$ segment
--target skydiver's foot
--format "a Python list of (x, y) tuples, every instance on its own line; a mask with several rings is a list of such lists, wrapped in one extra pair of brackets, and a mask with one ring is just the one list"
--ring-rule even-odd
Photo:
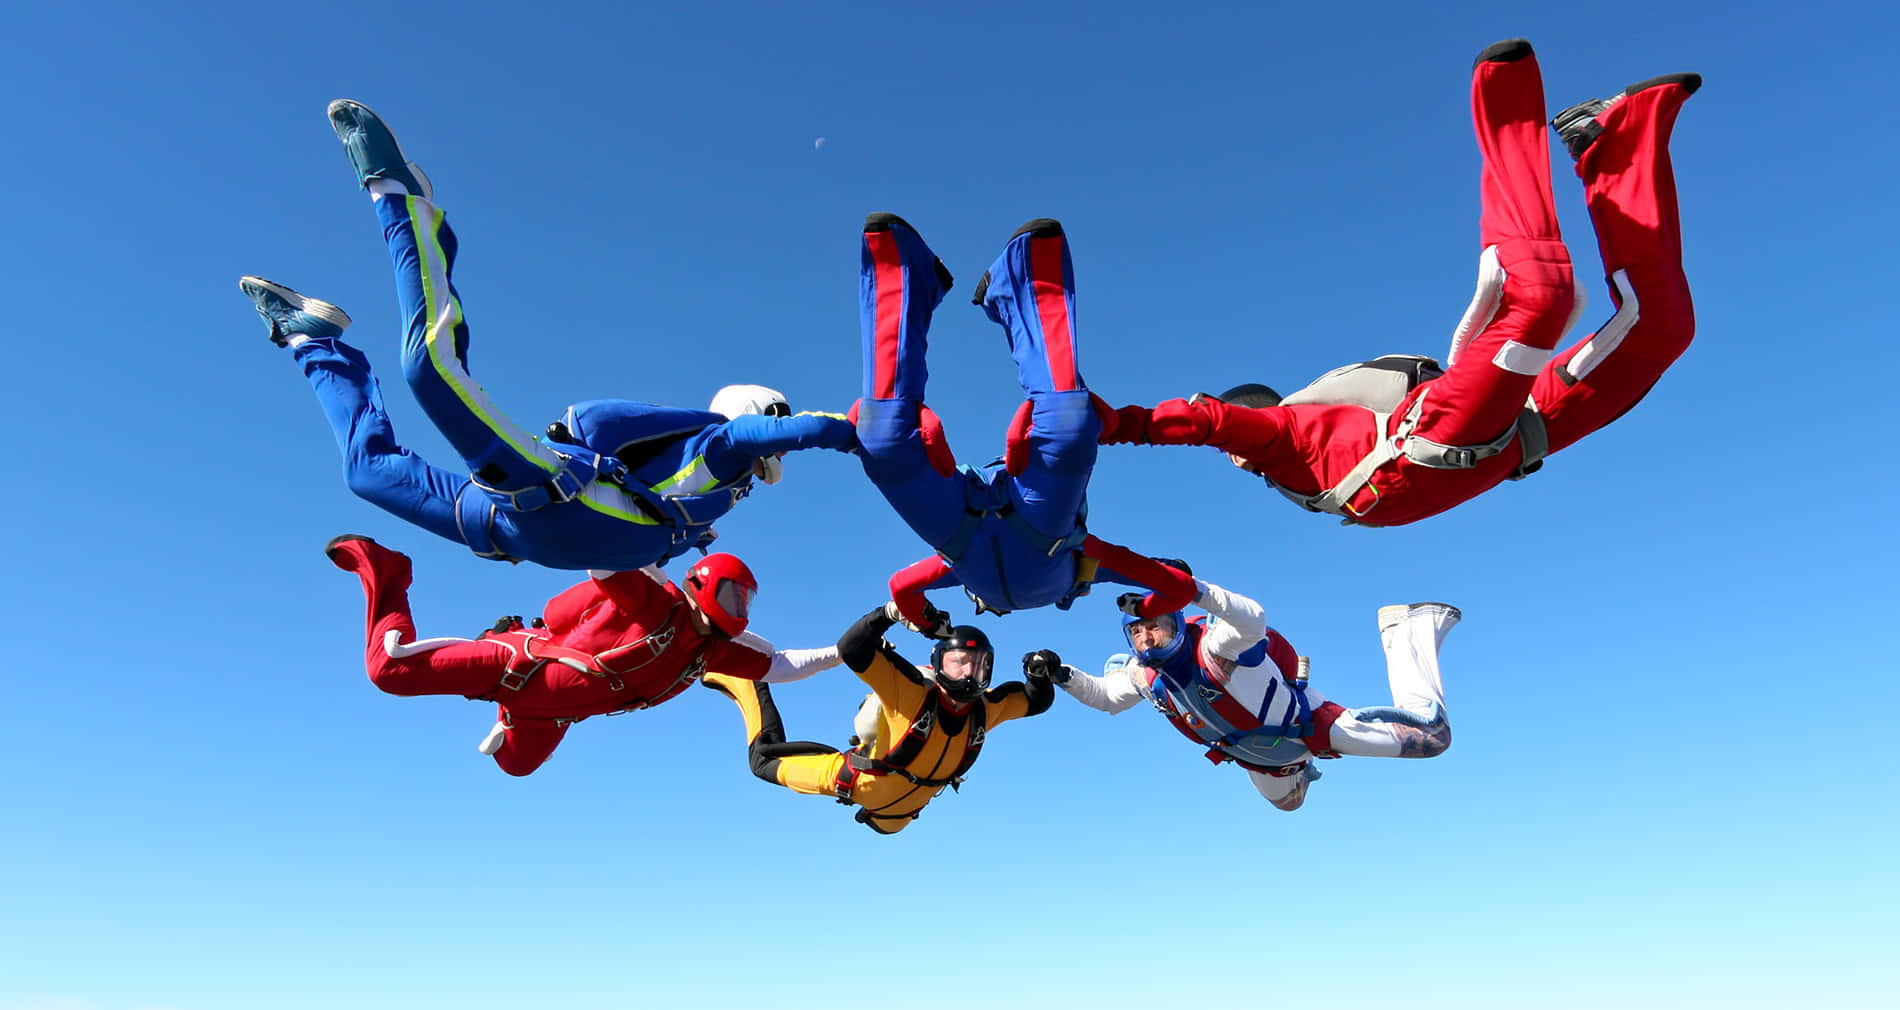
[(1573, 159), (1578, 160), (1604, 132), (1603, 116), (1624, 99), (1649, 88), (1673, 84), (1681, 86), (1687, 95), (1691, 95), (1701, 87), (1702, 77), (1695, 73), (1679, 73), (1654, 77), (1631, 85), (1610, 98), (1588, 99), (1562, 110), (1552, 118), (1551, 124)]
[(404, 554), (384, 547), (368, 537), (354, 534), (344, 534), (333, 538), (325, 545), (324, 553), (339, 569), (355, 573), (366, 580), (375, 577), (385, 588), (406, 588), (412, 580), (412, 567), (410, 559)]
[[(885, 212), (875, 212), (868, 215), (863, 229), (866, 234), (892, 231), (894, 226), (900, 226), (922, 240), (921, 235), (914, 226), (896, 214)], [(955, 279), (940, 258), (936, 258), (933, 252), (934, 271), (941, 291), (946, 293), (952, 289)]]
[[(1037, 218), (1025, 223), (1012, 234), (1011, 241), (1026, 234), (1036, 237), (1059, 237), (1065, 234), (1059, 220), (1048, 218)], [(986, 270), (978, 282), (972, 298), (972, 304), (984, 305), (991, 274)]]
[(350, 317), (339, 306), (305, 296), (283, 285), (255, 276), (245, 276), (240, 278), (240, 289), (253, 300), (256, 309), (270, 327), (269, 339), (276, 345), (294, 347), (308, 338), (332, 338), (340, 336), (351, 323)]
[(1047, 218), (1037, 218), (1027, 222), (1020, 227), (1012, 234), (1011, 239), (1027, 234), (1037, 237), (1055, 237), (1062, 236), (1064, 232), (1060, 222), (1055, 219)]
[(338, 99), (328, 105), (328, 116), (356, 171), (360, 183), (365, 189), (377, 181), (398, 185), (409, 194), (426, 199), (432, 197), (432, 188), (427, 177), (416, 164), (408, 160), (394, 134), (383, 120), (369, 108), (352, 100)]
[(1381, 632), (1397, 626), (1416, 616), (1428, 616), (1444, 624), (1447, 629), (1462, 620), (1462, 613), (1456, 606), (1438, 602), (1420, 602), (1406, 605), (1392, 605), (1381, 607), (1378, 612), (1378, 625)]
[(1533, 55), (1533, 48), (1528, 40), (1521, 38), (1513, 38), (1494, 43), (1479, 53), (1474, 60), (1474, 67), (1487, 62), (1498, 63), (1514, 62)]

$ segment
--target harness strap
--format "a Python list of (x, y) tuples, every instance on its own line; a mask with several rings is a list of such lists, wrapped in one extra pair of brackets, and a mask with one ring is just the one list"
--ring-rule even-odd
[[(1506, 450), (1515, 440), (1520, 446), (1522, 459), (1509, 478), (1518, 481), (1539, 469), (1550, 448), (1546, 424), (1533, 402), (1528, 401), (1510, 427), (1495, 439), (1478, 445), (1448, 446), (1412, 433), (1420, 417), (1426, 393), (1417, 397), (1390, 436), (1381, 437), (1364, 457), (1334, 486), (1312, 497), (1298, 494), (1268, 480), (1281, 493), (1307, 510), (1341, 515), (1349, 524), (1357, 518), (1347, 503), (1366, 486), (1377, 469), (1402, 455), (1418, 464), (1437, 469), (1467, 469)], [(1375, 430), (1384, 432), (1392, 414), (1374, 412)]]
[[(1000, 504), (982, 506), (966, 503), (963, 516), (957, 528), (937, 552), (953, 565), (960, 561), (974, 539), (983, 521), (990, 518), (1002, 519), (1037, 546), (1043, 548), (1047, 557), (1054, 557), (1060, 553), (1078, 548), (1089, 536), (1086, 526), (1088, 509), (1086, 498), (1077, 512), (1074, 528), (1062, 537), (1052, 537), (1038, 530), (1022, 517), (1014, 503), (1006, 499)], [(980, 478), (976, 471), (967, 467), (959, 467), (962, 472)]]
[(946, 778), (938, 779), (919, 776), (908, 770), (908, 765), (917, 759), (927, 742), (940, 726), (939, 698), (934, 690), (901, 739), (879, 760), (860, 751), (848, 751), (834, 786), (841, 799), (848, 800), (850, 789), (859, 774), (895, 775), (919, 787), (940, 788), (947, 785), (955, 788), (976, 761), (985, 740), (986, 709), (983, 701), (978, 699), (966, 715), (965, 748), (959, 764)]
[(458, 533), (466, 546), (480, 558), (517, 563), (522, 560), (501, 550), (493, 539), (492, 524), (497, 508), (493, 500), (485, 494), (467, 494), (471, 487), (480, 488), (471, 478), (458, 489), (455, 500), (455, 519)]
[[(1504, 451), (1515, 441), (1524, 441), (1524, 453), (1528, 466), (1534, 468), (1547, 452), (1548, 437), (1541, 417), (1533, 406), (1527, 404), (1512, 425), (1498, 437), (1486, 443), (1468, 446), (1448, 446), (1414, 434), (1404, 434), (1403, 454), (1420, 465), (1440, 469), (1468, 469), (1480, 462)], [(1533, 459), (1533, 446), (1537, 450)]]
[[(1282, 493), (1309, 510), (1348, 516), (1346, 503), (1369, 482), (1374, 471), (1398, 455), (1393, 438), (1381, 437), (1370, 451), (1332, 488), (1312, 496), (1300, 496), (1282, 489)], [(1374, 412), (1375, 430), (1384, 432), (1392, 414)], [(1415, 420), (1419, 406), (1416, 401), (1407, 419)]]

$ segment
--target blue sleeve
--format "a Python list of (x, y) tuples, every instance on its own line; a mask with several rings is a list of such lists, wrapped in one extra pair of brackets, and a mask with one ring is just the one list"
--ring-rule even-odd
[(722, 481), (731, 479), (750, 469), (754, 460), (775, 454), (813, 448), (853, 451), (859, 448), (855, 428), (841, 416), (822, 414), (801, 414), (781, 419), (762, 415), (744, 415), (709, 430), (706, 439), (699, 449), (712, 475)]

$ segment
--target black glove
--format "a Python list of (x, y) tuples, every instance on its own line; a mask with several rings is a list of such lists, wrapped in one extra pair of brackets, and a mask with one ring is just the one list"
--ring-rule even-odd
[(1044, 649), (1025, 654), (1022, 660), (1025, 677), (1044, 679), (1057, 684), (1066, 683), (1070, 678), (1068, 671), (1062, 662), (1058, 654), (1051, 650)]
[(1172, 558), (1161, 558), (1157, 557), (1152, 559), (1163, 565), (1174, 568), (1188, 575), (1193, 576), (1193, 571), (1189, 564), (1183, 560)]
[(1117, 596), (1116, 604), (1119, 611), (1130, 616), (1140, 617), (1140, 607), (1145, 598), (1145, 594), (1129, 592)]
[(925, 623), (917, 628), (919, 632), (932, 639), (949, 639), (952, 634), (953, 622), (948, 614), (926, 602), (925, 613)]
[(508, 615), (498, 619), (481, 637), (491, 634), (499, 634), (512, 631), (520, 630), (524, 627), (522, 617), (518, 615)]

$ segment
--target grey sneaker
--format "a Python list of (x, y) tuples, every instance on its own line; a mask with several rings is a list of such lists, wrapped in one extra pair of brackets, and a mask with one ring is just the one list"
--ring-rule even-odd
[(1630, 85), (1614, 96), (1598, 99), (1587, 99), (1558, 112), (1550, 122), (1573, 159), (1579, 159), (1603, 132), (1603, 126), (1597, 119), (1607, 110), (1628, 96), (1653, 87), (1671, 84), (1681, 85), (1690, 95), (1698, 90), (1702, 82), (1701, 75), (1693, 73), (1679, 73), (1655, 77)]
[(410, 194), (427, 199), (432, 196), (432, 187), (427, 177), (417, 165), (407, 159), (396, 138), (385, 122), (371, 109), (355, 101), (338, 99), (328, 105), (328, 116), (356, 171), (360, 183), (366, 187), (371, 180), (385, 179), (403, 185)]
[(257, 311), (269, 325), (271, 342), (281, 347), (288, 346), (291, 336), (302, 335), (315, 338), (331, 338), (340, 336), (351, 323), (349, 315), (336, 305), (307, 297), (283, 285), (255, 276), (245, 276), (240, 279), (240, 288), (254, 303)]

